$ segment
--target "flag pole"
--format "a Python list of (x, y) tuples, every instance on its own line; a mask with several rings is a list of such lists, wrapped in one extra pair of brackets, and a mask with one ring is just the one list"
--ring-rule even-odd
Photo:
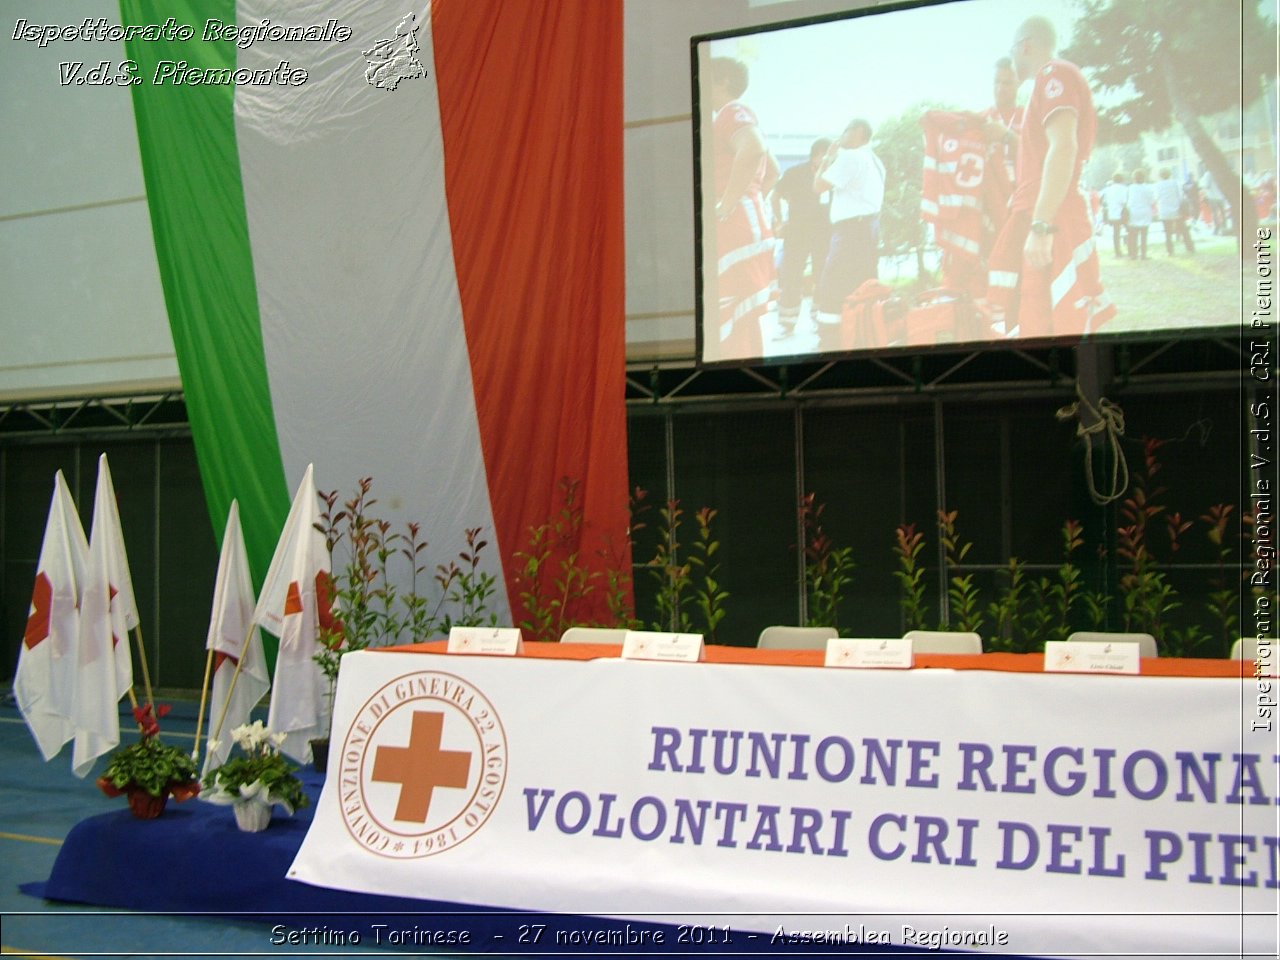
[(195, 742), (192, 753), (193, 762), (198, 761), (201, 739), (201, 731), (208, 697), (214, 654), (214, 650), (210, 647), (207, 651), (206, 666), (202, 687), (200, 705), (197, 717), (197, 725), (195, 733)]
[(132, 684), (127, 691), (131, 704), (132, 709), (134, 713), (135, 722), (138, 726), (140, 731), (145, 731), (145, 727), (141, 720), (138, 719), (136, 711), (138, 710), (139, 704)]
[(216, 729), (211, 729), (211, 738), (215, 740), (220, 739), (226, 718), (238, 678), (241, 672), (246, 653), (254, 631), (258, 627), (257, 623), (251, 620), (249, 628), (241, 647), (234, 671), (229, 685), (224, 703), (221, 711)]
[(155, 709), (147, 658), (141, 628), (140, 622), (134, 629), (136, 633), (135, 637), (137, 644), (141, 667), (143, 675), (147, 701), (154, 713)]

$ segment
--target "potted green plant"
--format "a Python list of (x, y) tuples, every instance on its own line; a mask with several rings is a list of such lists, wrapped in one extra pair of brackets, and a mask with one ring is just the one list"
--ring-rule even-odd
[(804, 535), (802, 546), (805, 564), (805, 587), (807, 594), (807, 626), (827, 626), (839, 630), (838, 617), (844, 589), (851, 581), (856, 562), (852, 558), (853, 548), (849, 546), (840, 547), (825, 533), (822, 524), (826, 504), (818, 501), (815, 494), (811, 492), (801, 499), (799, 513)]
[(241, 830), (255, 832), (267, 828), (275, 805), (284, 807), (288, 815), (310, 802), (301, 781), (295, 774), (298, 768), (279, 752), (279, 746), (285, 738), (285, 734), (269, 732), (260, 720), (232, 729), (231, 736), (242, 753), (206, 774), (204, 799), (212, 803), (232, 805), (238, 826)]
[[(152, 819), (161, 816), (170, 795), (179, 803), (199, 794), (200, 786), (197, 769), (189, 753), (164, 743), (159, 736), (160, 726), (150, 706), (134, 708), (134, 716), (139, 725), (140, 735), (138, 742), (116, 751), (111, 757), (105, 770), (97, 781), (99, 787), (109, 798), (127, 795), (131, 811), (137, 818)], [(163, 704), (159, 709), (160, 716), (167, 714), (169, 707)]]
[[(417, 579), (425, 570), (419, 555), (428, 545), (418, 537), (418, 524), (409, 524), (408, 535), (391, 531), (391, 525), (373, 512), (378, 501), (372, 494), (372, 477), (360, 478), (354, 497), (340, 503), (338, 491), (317, 491), (321, 502), (320, 521), (315, 525), (324, 536), (332, 570), (321, 583), (318, 647), (313, 657), (327, 680), (329, 705), (331, 711), (341, 659), (348, 653), (379, 645), (398, 644), (405, 630), (427, 614), (421, 603), (415, 605)], [(402, 555), (409, 557), (413, 580), (409, 599), (398, 596), (395, 576), (387, 576), (392, 561)], [(314, 767), (320, 772), (326, 772), (329, 736), (311, 740)], [(344, 564), (336, 564), (335, 549), (345, 542), (346, 559)], [(402, 605), (407, 608), (407, 616), (401, 614)]]
[[(488, 601), (496, 589), (496, 577), (481, 568), (480, 554), (488, 542), (481, 538), (481, 528), (465, 529), (466, 548), (458, 553), (458, 561), (437, 565), (432, 575), (425, 554), (429, 546), (418, 522), (407, 522), (400, 533), (374, 509), (379, 503), (372, 493), (373, 479), (360, 478), (354, 496), (341, 502), (338, 491), (318, 491), (321, 512), (316, 527), (324, 536), (332, 571), (323, 581), (317, 647), (313, 657), (328, 682), (328, 698), (331, 709), (342, 656), (369, 648), (429, 640), (448, 633), (452, 626), (497, 626), (497, 616), (488, 610)], [(322, 773), (326, 769), (329, 737), (311, 740), (314, 767)], [(435, 582), (438, 595), (431, 599), (431, 580)]]

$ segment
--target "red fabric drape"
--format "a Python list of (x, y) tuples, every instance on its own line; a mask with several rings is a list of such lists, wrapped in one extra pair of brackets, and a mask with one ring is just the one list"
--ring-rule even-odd
[(600, 549), (623, 544), (628, 517), (625, 387), (622, 0), (437, 0), (432, 7), (435, 60), (445, 147), (445, 171), (455, 259), (491, 501), (515, 621), (521, 618), (518, 551), (528, 550), (529, 528), (548, 522), (561, 509), (560, 478), (578, 480), (586, 526), (580, 556), (601, 570)]

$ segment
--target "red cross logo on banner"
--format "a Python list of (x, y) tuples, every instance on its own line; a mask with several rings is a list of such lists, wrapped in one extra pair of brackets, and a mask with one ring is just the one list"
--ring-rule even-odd
[(377, 749), (372, 777), (376, 781), (402, 784), (395, 816), (396, 820), (426, 823), (434, 788), (441, 787), (461, 789), (467, 787), (472, 753), (441, 749), (444, 715), (439, 712), (414, 711), (409, 742), (406, 747), (383, 746)]
[(351, 839), (370, 855), (398, 860), (422, 858), (447, 853), (482, 829), (500, 802), (507, 776), (507, 740), (496, 706), (466, 678), (448, 672), (425, 670), (393, 675), (347, 720), (338, 719), (347, 729), (341, 753), (342, 802), (340, 813)]

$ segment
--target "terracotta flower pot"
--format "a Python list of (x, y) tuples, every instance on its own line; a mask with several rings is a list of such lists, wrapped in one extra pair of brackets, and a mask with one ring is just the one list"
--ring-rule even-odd
[(130, 808), (135, 816), (142, 819), (156, 819), (163, 813), (169, 796), (172, 795), (177, 802), (183, 802), (197, 795), (200, 789), (199, 781), (181, 782), (171, 782), (161, 796), (153, 796), (144, 789), (131, 786), (123, 788), (118, 788), (104, 777), (100, 777), (96, 783), (106, 796), (114, 798), (123, 795), (127, 795)]
[(127, 791), (129, 806), (135, 817), (143, 819), (156, 819), (164, 812), (168, 797), (167, 791), (157, 797), (140, 788), (129, 788)]

